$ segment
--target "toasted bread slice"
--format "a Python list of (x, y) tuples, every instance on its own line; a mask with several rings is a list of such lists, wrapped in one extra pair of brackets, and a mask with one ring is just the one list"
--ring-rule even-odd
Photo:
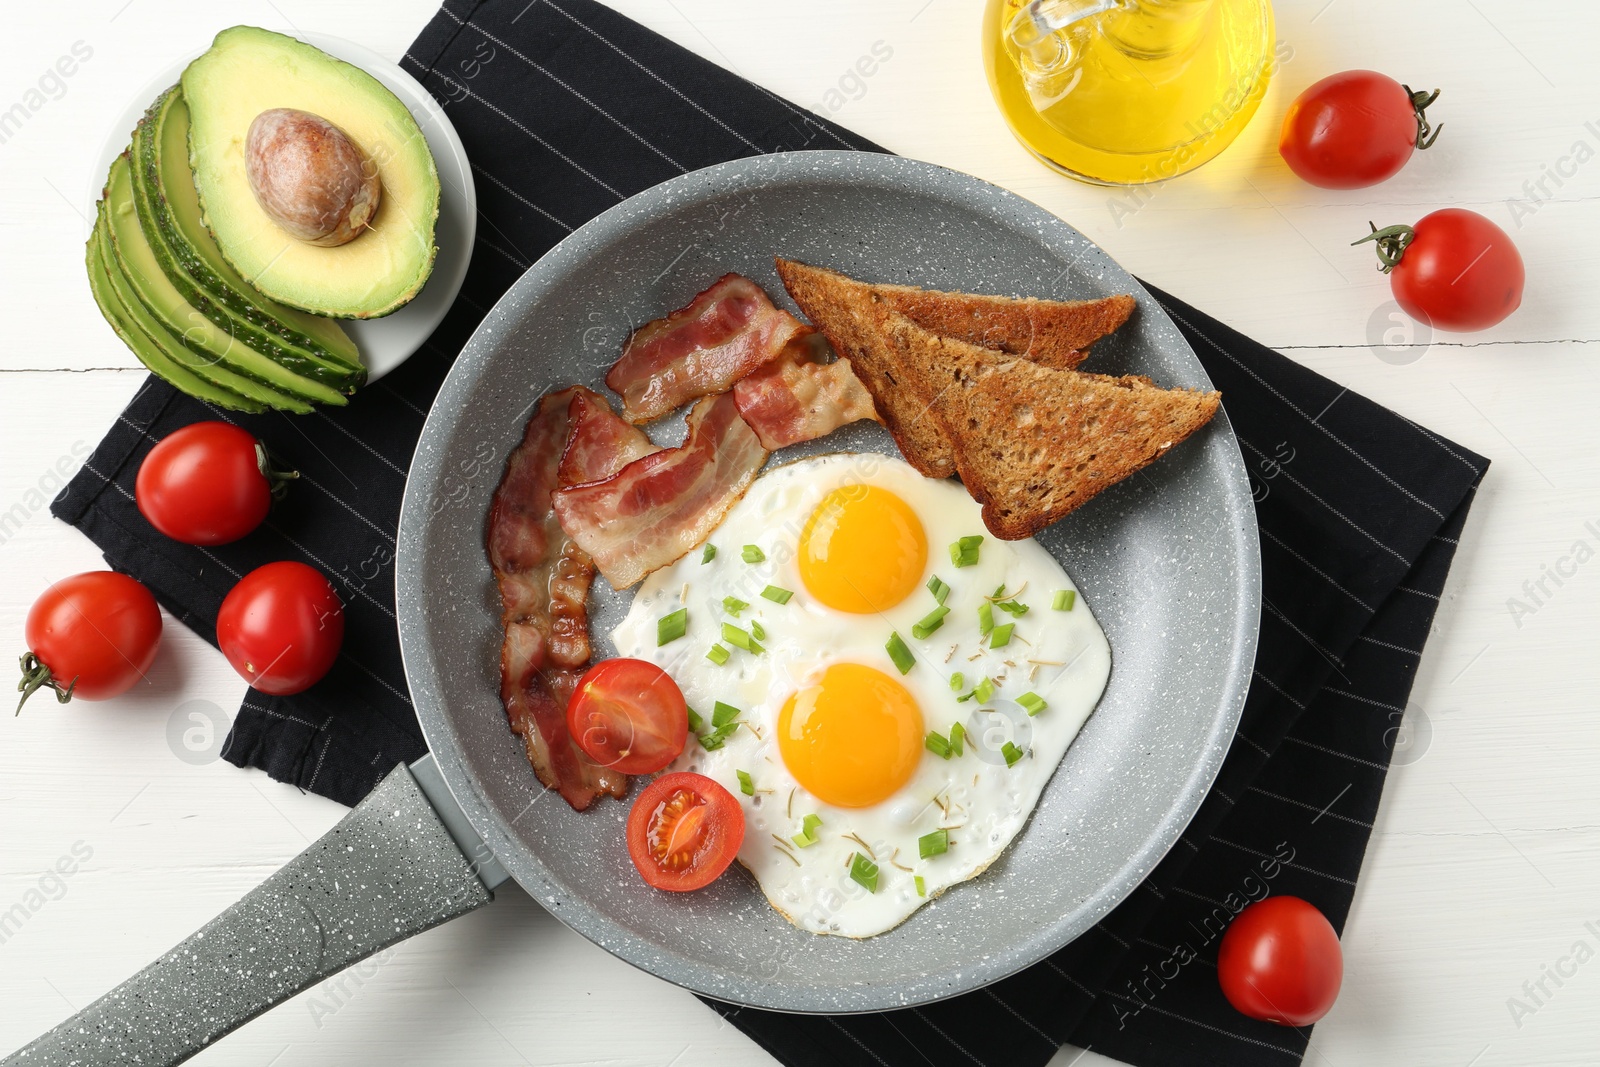
[(940, 423), (929, 415), (929, 403), (942, 387), (913, 367), (902, 367), (897, 351), (888, 345), (882, 319), (889, 313), (869, 286), (834, 272), (779, 258), (778, 271), (788, 291), (813, 324), (821, 330), (839, 356), (847, 359), (874, 399), (876, 409), (908, 462), (927, 477), (944, 478), (955, 474), (954, 456)]
[(813, 290), (830, 287), (858, 287), (869, 290), (892, 309), (934, 333), (1023, 357), (1048, 366), (1071, 369), (1081, 364), (1091, 343), (1115, 331), (1129, 319), (1137, 304), (1131, 295), (1119, 295), (1083, 301), (1062, 301), (928, 290), (908, 285), (863, 283), (836, 271), (778, 258), (778, 272), (788, 287), (791, 278), (808, 277)]
[(1219, 407), (1220, 393), (1161, 388), (1142, 376), (1117, 377), (1054, 369), (931, 333), (901, 315), (884, 319), (886, 341), (902, 365), (919, 367), (921, 388), (930, 390), (929, 410), (952, 446), (955, 466), (970, 494), (982, 505), (985, 525), (997, 537), (1008, 540), (1024, 539), (1071, 512), (1102, 490), (1148, 465), (1209, 421)]
[(777, 270), (787, 290), (841, 356), (846, 356), (875, 398), (878, 409), (905, 457), (921, 472), (931, 477), (948, 477), (955, 472), (954, 456), (938, 427), (926, 416), (930, 400), (947, 382), (928, 385), (918, 367), (901, 366), (897, 356), (881, 346), (884, 315), (898, 313), (934, 333), (1025, 358), (1045, 366), (1069, 370), (1083, 361), (1087, 345), (1124, 324), (1136, 305), (1132, 296), (1116, 296), (1088, 301), (1067, 302), (933, 291), (905, 285), (871, 285), (831, 270), (780, 258), (776, 260)]
[(1061, 369), (1074, 369), (1086, 358), (1089, 345), (1119, 328), (1132, 314), (1136, 302), (1131, 295), (1118, 295), (1086, 301), (1061, 301), (933, 291), (910, 286), (878, 284), (872, 289), (890, 308), (933, 333), (1022, 357), (1040, 364)]

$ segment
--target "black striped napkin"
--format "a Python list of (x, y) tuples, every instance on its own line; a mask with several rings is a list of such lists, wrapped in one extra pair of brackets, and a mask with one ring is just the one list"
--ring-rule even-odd
[[(1265, 577), (1260, 655), (1240, 731), (1215, 788), (1177, 847), (1122, 907), (1056, 956), (989, 989), (928, 1008), (824, 1019), (713, 1006), (784, 1062), (805, 1067), (888, 1064), (1043, 1064), (1067, 1041), (1137, 1064), (1296, 1064), (1308, 1034), (1244, 1019), (1222, 1001), (1213, 970), (1219, 930), (1248, 900), (1273, 892), (1306, 897), (1342, 928), (1420, 654), (1473, 493), (1487, 462), (1153, 290), (1181, 327), (1223, 394), (1255, 482)], [(141, 578), (178, 619), (212, 642), (216, 609), (238, 576), (271, 559), (303, 559), (332, 577), (347, 606), (345, 654), (325, 681), (295, 698), (246, 697), (223, 757), (348, 804), (358, 801), (387, 769), (424, 751), (401, 669), (394, 617), (393, 560), (401, 487), (426, 412), (454, 356), (493, 302), (552, 244), (616, 201), (680, 173), (740, 156), (787, 149), (877, 147), (660, 38), (592, 0), (448, 0), (405, 57), (405, 66), (445, 104), (472, 158), (481, 208), (473, 265), (456, 307), (420, 353), (338, 412), (229, 418), (271, 441), (305, 476), (289, 502), (244, 542), (209, 550), (185, 547), (155, 534), (131, 502), (139, 460), (167, 432), (218, 413), (154, 380), (146, 383), (51, 510), (99, 544), (110, 566)]]

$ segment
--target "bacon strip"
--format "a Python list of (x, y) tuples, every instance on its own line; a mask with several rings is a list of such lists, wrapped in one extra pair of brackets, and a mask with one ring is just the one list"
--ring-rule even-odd
[(591, 556), (601, 572), (617, 590), (632, 586), (653, 570), (674, 562), (704, 540), (748, 487), (769, 454), (741, 415), (731, 392), (699, 400), (687, 416), (688, 429), (684, 444), (637, 459), (609, 479), (558, 489), (552, 500), (562, 529)]
[(583, 388), (573, 398), (569, 409), (570, 429), (558, 471), (559, 485), (574, 485), (608, 478), (633, 461), (660, 450), (641, 430), (616, 415), (605, 399)]
[(551, 497), (558, 485), (557, 471), (569, 436), (572, 406), (583, 396), (605, 404), (590, 391), (575, 387), (544, 396), (511, 456), (491, 506), (487, 535), (489, 558), (502, 599), (505, 634), (501, 660), (501, 694), (512, 730), (523, 738), (529, 760), (541, 783), (557, 790), (576, 810), (583, 810), (601, 793), (622, 797), (627, 790), (627, 776), (594, 764), (570, 739), (564, 714), (569, 696), (590, 657), (586, 599), (594, 571), (591, 559), (564, 534), (552, 511)]
[(607, 373), (606, 384), (624, 398), (623, 417), (633, 423), (643, 423), (661, 417), (690, 400), (726, 391), (735, 381), (778, 354), (793, 336), (805, 327), (797, 318), (774, 306), (765, 292), (748, 278), (730, 273), (696, 296), (689, 305), (641, 327), (629, 339), (620, 358)]
[(740, 413), (769, 451), (825, 436), (844, 425), (864, 419), (879, 420), (871, 396), (846, 359), (824, 363), (829, 347), (820, 333), (810, 330), (792, 340), (779, 357), (755, 369), (735, 384), (733, 391)]

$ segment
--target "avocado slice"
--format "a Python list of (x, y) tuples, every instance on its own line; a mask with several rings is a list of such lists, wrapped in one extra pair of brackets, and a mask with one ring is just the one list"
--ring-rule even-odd
[(189, 349), (239, 375), (256, 380), (274, 390), (313, 402), (339, 406), (348, 403), (344, 395), (330, 386), (299, 375), (235, 339), (189, 305), (162, 270), (140, 226), (134, 202), (129, 157), (125, 152), (113, 163), (106, 193), (106, 215), (115, 261), (137, 299), (149, 313)]
[[(222, 408), (256, 414), (268, 409), (265, 403), (245, 396), (200, 377), (134, 325), (128, 310), (114, 291), (111, 279), (116, 269), (106, 263), (109, 246), (103, 200), (98, 206), (97, 222), (86, 249), (86, 265), (92, 294), (107, 322), (146, 368), (184, 393)], [(181, 346), (174, 346), (180, 351), (187, 353)]]
[(220, 328), (297, 372), (350, 393), (365, 380), (365, 371), (354, 343), (335, 320), (316, 317), (269, 300), (238, 276), (223, 258), (201, 220), (200, 205), (188, 163), (188, 110), (176, 85), (156, 100), (135, 132), (132, 150), (134, 192), (141, 226), (165, 273), (186, 300)]
[[(175, 377), (156, 371), (170, 382), (192, 395), (217, 403), (230, 402), (240, 410), (276, 409), (302, 414), (312, 412), (312, 405), (298, 397), (274, 389), (230, 370), (212, 358), (192, 352), (179, 338), (151, 315), (138, 298), (115, 258), (108, 213), (103, 202), (96, 207), (99, 213), (93, 239), (97, 244), (97, 256), (104, 269), (105, 294), (130, 332), (123, 339), (142, 361), (153, 355), (180, 374)], [(196, 380), (206, 389), (203, 393), (191, 387)], [(98, 281), (91, 277), (91, 287)], [(150, 361), (145, 366), (156, 369)]]
[[(371, 75), (294, 38), (255, 27), (238, 26), (220, 32), (209, 50), (190, 64), (181, 79), (190, 114), (189, 158), (206, 223), (223, 255), (237, 272), (273, 300), (316, 314), (338, 318), (373, 318), (393, 313), (418, 294), (432, 270), (440, 189), (436, 166), (424, 137), (406, 106)], [(261, 112), (276, 108), (292, 108), (315, 114), (339, 127), (378, 167), (383, 190), (379, 208), (369, 228), (344, 245), (324, 248), (294, 239), (260, 208), (248, 180), (243, 148), (250, 125)]]

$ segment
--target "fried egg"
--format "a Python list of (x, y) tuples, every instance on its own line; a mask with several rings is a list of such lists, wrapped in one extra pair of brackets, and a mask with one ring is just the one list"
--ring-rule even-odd
[[(774, 469), (757, 480), (703, 547), (646, 579), (612, 638), (619, 654), (654, 661), (675, 678), (692, 710), (694, 735), (672, 768), (711, 776), (742, 802), (747, 830), (739, 857), (772, 905), (795, 925), (816, 933), (862, 938), (890, 930), (946, 888), (982, 873), (1019, 833), (1067, 748), (1097, 703), (1110, 673), (1110, 650), (1103, 633), (1063, 568), (1035, 541), (1005, 542), (986, 535), (977, 506), (957, 482), (928, 479), (897, 458), (872, 453), (822, 456)], [(688, 613), (682, 637), (659, 621), (682, 608)]]

